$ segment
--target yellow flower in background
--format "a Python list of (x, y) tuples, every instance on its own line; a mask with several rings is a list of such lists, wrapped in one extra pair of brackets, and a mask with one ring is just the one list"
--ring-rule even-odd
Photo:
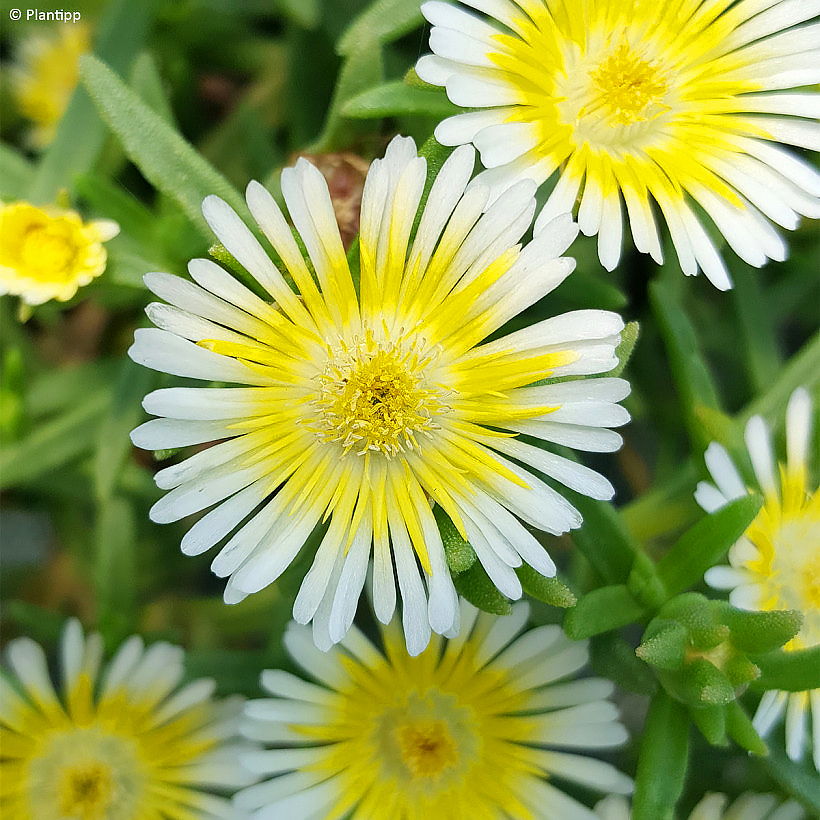
[(254, 744), (237, 737), (243, 699), (239, 697), (216, 701), (211, 698), (216, 683), (206, 678), (180, 685), (184, 676), (184, 650), (162, 642), (146, 648), (136, 635), (126, 640), (100, 675), (103, 646), (100, 634), (85, 636), (78, 621), (72, 619), (66, 623), (60, 646), (62, 685), (59, 696), (51, 684), (45, 652), (30, 638), (12, 640), (5, 651), (12, 675), (0, 677), (0, 811), (5, 820), (187, 820), (235, 820), (227, 794), (255, 780), (237, 761), (237, 755), (254, 750)]
[(89, 27), (81, 23), (73, 23), (60, 26), (55, 34), (31, 36), (22, 43), (16, 64), (11, 73), (12, 89), (21, 113), (33, 123), (30, 136), (31, 144), (38, 149), (45, 146), (53, 139), (58, 124), (78, 83), (78, 58), (91, 51), (91, 39)]
[(408, 657), (396, 623), (382, 630), (384, 652), (354, 626), (340, 644), (324, 654), (313, 645), (307, 628), (292, 623), (283, 640), (291, 657), (315, 683), (279, 669), (262, 672), (261, 685), (272, 697), (248, 701), (242, 733), (273, 748), (243, 754), (241, 761), (265, 780), (236, 793), (235, 806), (252, 817), (297, 820), (352, 818), (390, 820), (596, 820), (591, 810), (563, 790), (565, 783), (607, 794), (630, 794), (632, 779), (592, 754), (623, 745), (629, 737), (610, 698), (615, 685), (606, 679), (576, 676), (589, 660), (589, 642), (572, 642), (556, 624), (524, 631), (530, 607), (518, 603), (507, 618), (486, 614), (462, 600), (460, 637), (449, 641), (436, 637), (420, 657)]
[[(802, 215), (820, 218), (820, 173), (778, 142), (820, 151), (820, 93), (786, 91), (820, 82), (820, 24), (799, 25), (817, 16), (816, 3), (751, 0), (717, 2), (660, 0), (464, 0), (462, 4), (424, 2), (421, 9), (432, 26), (430, 44), (433, 54), (420, 58), (416, 72), (427, 82), (445, 87), (452, 102), (476, 110), (449, 118), (438, 126), (435, 137), (446, 146), (474, 142), (488, 171), (477, 178), (498, 192), (526, 177), (540, 185), (556, 173), (557, 182), (535, 224), (535, 235), (556, 215), (578, 208), (578, 223), (584, 235), (598, 235), (599, 260), (612, 271), (621, 255), (624, 203), (636, 248), (661, 263), (663, 258), (656, 220), (656, 205), (665, 219), (684, 274), (695, 275), (700, 268), (720, 290), (732, 286), (726, 268), (698, 213), (703, 209), (739, 257), (754, 266), (786, 258), (786, 246), (771, 223), (793, 230)], [(466, 11), (465, 5), (484, 13), (486, 17)]]
[[(818, 453), (811, 446), (813, 403), (807, 389), (800, 387), (792, 394), (786, 412), (786, 463), (777, 461), (773, 448), (771, 429), (760, 416), (751, 417), (745, 429), (745, 441), (757, 484), (764, 497), (764, 506), (744, 534), (729, 550), (729, 566), (716, 566), (707, 571), (705, 579), (712, 588), (730, 590), (730, 604), (746, 610), (799, 610), (803, 616), (803, 625), (797, 636), (786, 647), (787, 651), (820, 646), (820, 489), (811, 480), (818, 461), (808, 455)], [(787, 755), (794, 760), (802, 760), (807, 745), (813, 746), (814, 765), (820, 772), (820, 688), (804, 692), (766, 691), (754, 719), (755, 728), (764, 736), (785, 713)], [(719, 444), (711, 443), (703, 457), (715, 484), (700, 481), (694, 498), (705, 511), (713, 512), (733, 500), (747, 495), (749, 490), (726, 450)], [(808, 726), (810, 713), (813, 727)]]
[(38, 208), (26, 202), (16, 202), (0, 206), (0, 293), (20, 296), (28, 305), (37, 305), (52, 299), (65, 301), (73, 297), (80, 287), (88, 284), (105, 271), (107, 255), (102, 243), (117, 235), (120, 226), (109, 220), (98, 220), (85, 223), (76, 212), (55, 207)]
[(442, 166), (423, 209), (419, 207), (428, 171), (411, 138), (396, 137), (369, 169), (362, 196), (360, 230), (361, 278), (356, 292), (323, 176), (306, 160), (282, 172), (282, 194), (317, 277), (311, 272), (277, 203), (258, 182), (247, 186), (247, 206), (299, 289), (297, 297), (256, 237), (225, 202), (211, 195), (202, 203), (204, 216), (222, 244), (276, 301), (264, 301), (211, 261), (197, 258), (188, 265), (194, 282), (160, 272), (145, 276), (147, 287), (169, 304), (153, 303), (146, 310), (157, 329), (138, 329), (129, 356), (140, 364), (175, 375), (242, 386), (163, 388), (146, 396), (143, 405), (155, 418), (133, 431), (132, 442), (149, 450), (222, 441), (156, 473), (156, 484), (169, 492), (151, 508), (151, 520), (165, 524), (207, 510), (182, 539), (182, 552), (196, 556), (220, 544), (211, 569), (228, 580), (224, 600), (232, 604), (278, 580), (313, 532), (321, 542), (294, 604), (294, 619), (313, 622), (316, 644), (327, 649), (342, 638), (352, 623), (371, 559), (374, 609), (382, 623), (391, 621), (400, 593), (408, 648), (414, 656), (426, 648), (432, 632), (450, 635), (459, 631), (457, 597), (431, 506), (436, 502), (471, 545), (490, 579), (508, 598), (521, 598), (523, 588), (514, 568), (526, 563), (545, 576), (556, 574), (551, 557), (522, 522), (556, 535), (581, 526), (581, 514), (541, 475), (591, 497), (611, 499), (615, 490), (603, 476), (580, 464), (519, 439), (516, 433), (586, 451), (615, 451), (623, 441), (614, 429), (630, 419), (620, 402), (630, 390), (620, 378), (582, 378), (612, 371), (624, 321), (611, 311), (579, 310), (545, 319), (489, 342), (483, 340), (556, 288), (574, 269), (574, 261), (561, 256), (578, 231), (566, 213), (535, 241), (521, 246), (536, 206), (531, 182), (514, 186), (486, 211), (488, 190), (469, 183), (476, 157), (471, 145), (457, 149)]

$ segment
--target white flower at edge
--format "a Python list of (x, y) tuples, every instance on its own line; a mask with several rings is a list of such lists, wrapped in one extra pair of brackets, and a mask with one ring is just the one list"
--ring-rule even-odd
[[(786, 412), (786, 461), (779, 463), (774, 454), (771, 429), (759, 415), (750, 419), (745, 430), (745, 440), (757, 484), (764, 497), (764, 506), (745, 533), (729, 550), (729, 566), (714, 567), (706, 572), (706, 582), (716, 589), (730, 590), (730, 603), (740, 608), (750, 610), (799, 610), (805, 619), (801, 630), (785, 649), (802, 649), (820, 645), (820, 492), (811, 486), (811, 473), (820, 463), (820, 459), (808, 460), (811, 449), (812, 401), (805, 388), (799, 388), (791, 395)], [(808, 741), (813, 747), (814, 766), (820, 771), (820, 688), (804, 692), (769, 691), (764, 694), (754, 719), (755, 728), (764, 736), (786, 712), (786, 752), (793, 761), (802, 759)], [(711, 443), (704, 456), (714, 483), (700, 482), (694, 497), (704, 510), (711, 512), (747, 494), (749, 490), (726, 450), (719, 444)]]
[(8, 820), (142, 820), (161, 817), (174, 820), (239, 820), (227, 794), (256, 780), (237, 759), (256, 745), (238, 736), (243, 697), (213, 700), (214, 680), (200, 679), (181, 685), (184, 675), (184, 650), (161, 641), (146, 648), (137, 635), (125, 641), (108, 664), (102, 665), (103, 645), (99, 633), (84, 635), (78, 620), (67, 621), (60, 644), (61, 687), (54, 691), (44, 650), (30, 638), (16, 638), (5, 647), (10, 674), (0, 676), (0, 723), (2, 730), (0, 813)]

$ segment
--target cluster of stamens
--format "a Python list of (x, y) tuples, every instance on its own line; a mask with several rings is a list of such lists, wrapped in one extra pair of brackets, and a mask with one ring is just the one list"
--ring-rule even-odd
[(353, 449), (360, 456), (371, 450), (379, 451), (389, 458), (401, 452), (419, 447), (418, 434), (430, 435), (437, 427), (435, 416), (448, 409), (442, 400), (446, 391), (426, 380), (435, 353), (419, 354), (420, 340), (390, 342), (378, 341), (371, 330), (367, 328), (364, 339), (355, 339), (353, 346), (341, 341), (337, 349), (330, 349), (328, 363), (319, 377), (320, 395), (316, 403), (320, 421), (320, 434), (324, 440), (341, 443), (345, 454)]
[(593, 109), (607, 109), (611, 125), (627, 125), (648, 120), (669, 107), (660, 105), (668, 88), (668, 84), (653, 64), (643, 59), (626, 44), (624, 42), (590, 74), (598, 93), (593, 103), (581, 112), (587, 115), (593, 113)]
[(397, 728), (396, 735), (402, 759), (408, 769), (414, 777), (434, 777), (454, 766), (458, 759), (457, 748), (443, 721), (410, 722)]

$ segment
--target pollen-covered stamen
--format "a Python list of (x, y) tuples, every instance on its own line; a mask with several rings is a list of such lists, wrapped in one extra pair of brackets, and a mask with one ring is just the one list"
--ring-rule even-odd
[(396, 736), (402, 759), (409, 771), (416, 777), (435, 777), (455, 765), (458, 758), (456, 745), (443, 720), (434, 721), (413, 721), (397, 727)]
[(320, 378), (320, 396), (317, 402), (320, 418), (320, 433), (324, 441), (340, 442), (346, 453), (352, 449), (361, 456), (369, 450), (380, 451), (389, 457), (409, 449), (419, 449), (418, 433), (429, 434), (437, 428), (435, 417), (449, 409), (443, 401), (445, 391), (428, 380), (434, 354), (419, 355), (419, 340), (377, 341), (372, 331), (368, 329), (363, 340), (351, 347), (341, 342), (338, 350), (332, 350), (330, 358)]
[(60, 787), (60, 804), (62, 815), (82, 820), (103, 820), (107, 817), (113, 793), (113, 784), (110, 767), (97, 761), (78, 765), (63, 772)]
[(579, 112), (584, 115), (592, 114), (594, 110), (602, 109), (607, 112), (609, 123), (613, 127), (618, 124), (626, 125), (651, 119), (669, 108), (663, 105), (663, 99), (669, 85), (653, 64), (643, 59), (623, 42), (619, 47), (602, 62), (590, 75), (598, 94), (594, 101)]

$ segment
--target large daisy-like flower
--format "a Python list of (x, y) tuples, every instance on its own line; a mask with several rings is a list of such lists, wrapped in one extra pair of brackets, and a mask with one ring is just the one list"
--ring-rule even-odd
[[(687, 820), (804, 820), (806, 816), (805, 811), (796, 803), (790, 800), (784, 802), (773, 794), (757, 794), (748, 792), (741, 795), (727, 807), (728, 799), (725, 795), (717, 793), (707, 793), (694, 808)], [(614, 795), (606, 798), (596, 805), (596, 812), (600, 820), (630, 820), (630, 811), (628, 803), (624, 798)]]
[(106, 269), (107, 253), (102, 243), (117, 235), (120, 226), (110, 220), (96, 220), (85, 223), (76, 212), (55, 207), (39, 208), (23, 201), (0, 205), (0, 294), (19, 295), (26, 304), (37, 305), (52, 299), (66, 301), (74, 296), (80, 287), (88, 284)]
[(535, 206), (531, 182), (513, 187), (485, 212), (489, 192), (481, 185), (464, 192), (475, 163), (470, 146), (455, 151), (436, 178), (409, 251), (408, 243), (425, 182), (426, 168), (411, 139), (396, 138), (368, 173), (362, 200), (360, 232), (361, 278), (356, 292), (322, 175), (305, 160), (282, 173), (282, 193), (318, 281), (317, 285), (277, 204), (260, 184), (248, 185), (248, 206), (299, 290), (296, 296), (259, 242), (223, 200), (207, 197), (202, 212), (221, 242), (275, 300), (273, 305), (259, 298), (214, 263), (199, 259), (188, 266), (197, 285), (163, 273), (146, 276), (148, 287), (172, 304), (150, 304), (147, 312), (159, 329), (139, 329), (130, 355), (137, 362), (172, 374), (252, 386), (214, 389), (180, 388), (158, 390), (145, 398), (146, 410), (161, 417), (133, 431), (133, 442), (151, 450), (228, 439), (156, 474), (157, 485), (171, 491), (151, 509), (153, 521), (169, 522), (217, 505), (192, 527), (181, 543), (185, 554), (203, 553), (234, 531), (211, 564), (215, 574), (229, 577), (224, 599), (233, 603), (273, 582), (295, 558), (309, 534), (330, 520), (294, 606), (294, 618), (303, 624), (313, 618), (315, 639), (325, 648), (340, 640), (351, 625), (372, 552), (374, 608), (379, 620), (389, 623), (395, 609), (397, 576), (409, 651), (418, 655), (435, 633), (457, 632), (457, 600), (430, 502), (440, 505), (473, 548), (492, 581), (511, 599), (523, 593), (514, 569), (524, 561), (546, 576), (556, 572), (552, 560), (520, 520), (553, 534), (580, 526), (581, 516), (559, 493), (519, 462), (593, 497), (608, 498), (613, 492), (608, 480), (580, 465), (513, 437), (516, 432), (583, 450), (608, 451), (619, 448), (620, 435), (606, 428), (626, 423), (629, 414), (616, 403), (628, 394), (627, 382), (614, 378), (568, 380), (528, 387), (541, 379), (601, 373), (613, 369), (622, 320), (613, 313), (586, 309), (548, 319), (483, 345), (478, 343), (557, 286), (573, 269), (573, 260), (558, 258), (578, 230), (565, 214), (525, 248), (516, 244), (531, 222)]
[[(707, 572), (706, 581), (715, 588), (730, 590), (730, 602), (737, 607), (752, 610), (800, 610), (804, 619), (801, 631), (786, 647), (787, 651), (820, 645), (820, 491), (811, 489), (810, 466), (807, 458), (811, 437), (812, 403), (806, 389), (798, 388), (791, 397), (786, 412), (786, 464), (776, 464), (771, 441), (771, 431), (762, 418), (756, 416), (749, 420), (745, 432), (745, 439), (757, 483), (764, 496), (764, 506), (742, 537), (729, 551), (730, 567), (714, 567)], [(802, 759), (808, 734), (808, 711), (812, 712), (814, 763), (820, 772), (820, 689), (795, 693), (769, 691), (764, 694), (754, 720), (756, 729), (764, 735), (786, 711), (786, 752), (794, 760)], [(708, 513), (749, 492), (726, 450), (715, 442), (705, 452), (705, 460), (715, 484), (701, 482), (694, 497)]]
[(474, 141), (488, 170), (481, 178), (499, 191), (520, 177), (542, 183), (558, 170), (558, 180), (536, 223), (536, 233), (558, 214), (573, 208), (581, 190), (578, 222), (585, 235), (598, 234), (599, 259), (611, 271), (621, 253), (624, 202), (637, 249), (663, 261), (652, 201), (661, 209), (684, 273), (694, 275), (700, 269), (721, 290), (731, 286), (725, 266), (696, 213), (702, 207), (740, 257), (755, 266), (786, 257), (786, 247), (769, 220), (793, 230), (801, 214), (820, 217), (820, 173), (776, 142), (820, 150), (820, 127), (811, 119), (820, 115), (820, 95), (814, 92), (786, 93), (782, 90), (820, 82), (820, 28), (797, 25), (818, 15), (816, 3), (769, 0), (677, 3), (670, 0), (595, 0), (580, 4), (567, 0), (464, 0), (464, 4), (487, 14), (489, 20), (466, 11), (462, 6), (439, 2), (424, 3), (422, 12), (433, 25), (430, 42), (434, 55), (422, 56), (416, 70), (425, 81), (444, 86), (455, 104), (482, 109), (444, 120), (435, 135), (446, 146)]
[(555, 786), (553, 777), (603, 792), (630, 793), (632, 781), (607, 763), (577, 752), (620, 746), (628, 737), (609, 698), (614, 685), (605, 679), (570, 680), (588, 661), (587, 642), (571, 642), (557, 625), (542, 626), (520, 635), (528, 616), (527, 604), (517, 604), (510, 617), (489, 616), (462, 602), (462, 633), (447, 643), (438, 638), (417, 659), (407, 655), (398, 628), (383, 629), (385, 655), (354, 627), (338, 647), (325, 654), (315, 648), (305, 627), (291, 625), (284, 642), (294, 660), (317, 682), (312, 684), (284, 671), (263, 671), (262, 687), (275, 697), (248, 702), (243, 733), (274, 748), (241, 756), (244, 765), (267, 780), (237, 793), (235, 803), (257, 820), (353, 817), (374, 820), (402, 820), (486, 818), (490, 820), (596, 820), (593, 812)]
[(86, 638), (77, 620), (67, 622), (61, 641), (62, 688), (58, 696), (50, 680), (46, 657), (40, 646), (28, 638), (15, 639), (6, 647), (12, 675), (0, 677), (0, 809), (7, 820), (143, 820), (162, 817), (171, 820), (236, 820), (229, 798), (218, 795), (252, 783), (255, 778), (237, 762), (237, 755), (252, 750), (254, 745), (238, 737), (242, 698), (213, 701), (214, 682), (203, 678), (179, 688), (183, 675), (183, 650), (161, 642), (145, 648), (137, 635), (125, 641), (101, 675), (102, 639), (96, 632)]

